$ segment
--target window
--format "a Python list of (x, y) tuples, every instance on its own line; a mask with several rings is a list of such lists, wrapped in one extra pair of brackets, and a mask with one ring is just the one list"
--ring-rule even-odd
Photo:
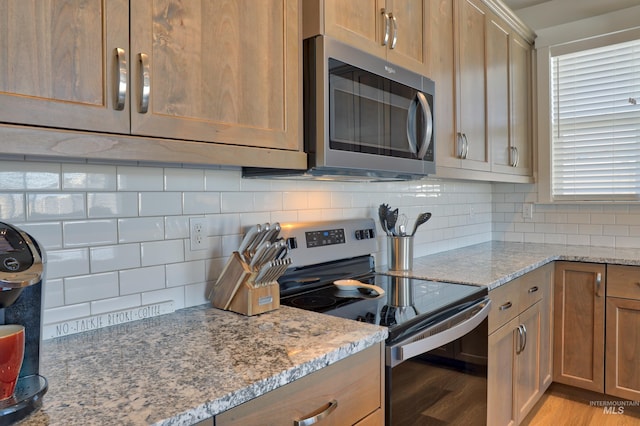
[(556, 201), (570, 200), (578, 201), (627, 200), (640, 201), (640, 39), (591, 49), (559, 54), (550, 58), (551, 112), (551, 198)]

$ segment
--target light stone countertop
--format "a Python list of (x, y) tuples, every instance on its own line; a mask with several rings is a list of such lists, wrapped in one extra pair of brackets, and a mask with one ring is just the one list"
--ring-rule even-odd
[(550, 262), (558, 260), (629, 265), (640, 266), (640, 249), (620, 249), (584, 246), (526, 243), (517, 243), (492, 241), (414, 259), (413, 268), (410, 272), (388, 272), (395, 275), (406, 275), (434, 281), (440, 281), (487, 286), (491, 290)]
[(338, 361), (386, 339), (388, 333), (386, 328), (287, 307), (253, 317), (248, 317), (202, 305), (161, 316), (45, 341), (42, 348), (41, 375), (47, 378), (49, 385), (42, 408), (18, 424), (23, 425), (189, 425), (208, 418)]
[[(44, 397), (43, 408), (19, 424), (31, 426), (52, 425), (144, 425), (149, 424), (166, 425), (191, 424), (210, 417), (288, 383), (386, 339), (388, 333), (385, 328), (286, 307), (256, 317), (247, 317), (203, 305), (148, 319), (55, 339), (44, 342), (41, 372), (49, 381), (49, 391)], [(547, 263), (558, 260), (635, 265), (640, 265), (640, 249), (620, 249), (577, 246), (497, 242), (489, 242), (414, 259), (413, 271), (393, 273), (431, 280), (489, 286), (493, 289)]]

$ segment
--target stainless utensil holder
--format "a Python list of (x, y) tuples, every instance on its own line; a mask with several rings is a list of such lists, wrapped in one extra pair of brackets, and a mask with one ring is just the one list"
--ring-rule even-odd
[(276, 277), (270, 282), (259, 284), (255, 282), (258, 272), (251, 269), (238, 252), (234, 252), (228, 260), (216, 283), (209, 292), (208, 297), (214, 307), (246, 315), (251, 316), (278, 309), (280, 304), (279, 284)]
[(412, 269), (413, 265), (413, 249), (414, 241), (413, 236), (387, 236), (388, 269), (394, 271), (408, 271)]

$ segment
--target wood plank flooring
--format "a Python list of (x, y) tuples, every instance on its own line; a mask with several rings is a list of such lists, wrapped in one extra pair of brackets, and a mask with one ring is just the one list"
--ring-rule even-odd
[[(525, 426), (635, 426), (640, 425), (640, 406), (621, 405), (630, 402), (600, 394), (554, 383), (549, 388), (531, 412), (521, 424)], [(623, 408), (619, 414), (621, 406)]]

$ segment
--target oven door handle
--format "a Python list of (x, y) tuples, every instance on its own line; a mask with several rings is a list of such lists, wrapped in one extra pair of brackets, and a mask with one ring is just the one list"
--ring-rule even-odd
[(387, 358), (386, 362), (388, 366), (393, 367), (407, 360), (430, 351), (446, 344), (454, 341), (470, 332), (478, 326), (488, 316), (491, 306), (491, 300), (486, 298), (469, 307), (444, 322), (454, 322), (458, 319), (467, 317), (469, 312), (476, 311), (472, 316), (449, 328), (431, 335), (430, 331), (442, 327), (442, 323), (435, 324), (417, 335), (412, 336), (387, 348)]

